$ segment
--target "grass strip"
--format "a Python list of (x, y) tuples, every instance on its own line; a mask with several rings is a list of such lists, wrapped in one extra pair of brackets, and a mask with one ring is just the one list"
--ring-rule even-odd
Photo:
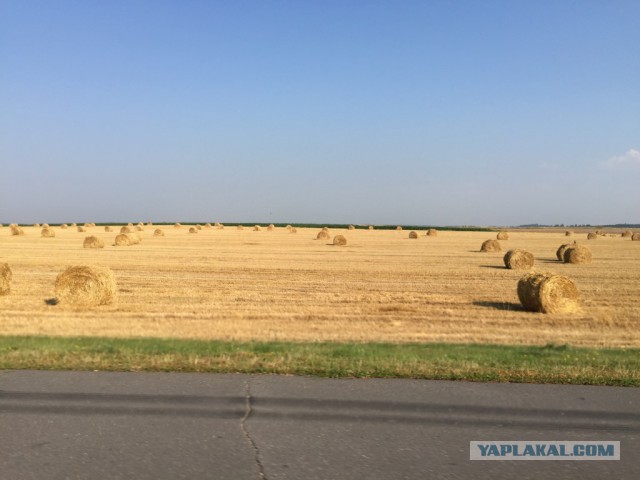
[(640, 386), (640, 349), (600, 349), (550, 345), (544, 346), (518, 346), (462, 344), (315, 343), (273, 342), (234, 342), (144, 338), (131, 339), (86, 337), (0, 336), (0, 369), (9, 369), (135, 371), (160, 371), (310, 375), (324, 377), (400, 378), (535, 383), (630, 386)]

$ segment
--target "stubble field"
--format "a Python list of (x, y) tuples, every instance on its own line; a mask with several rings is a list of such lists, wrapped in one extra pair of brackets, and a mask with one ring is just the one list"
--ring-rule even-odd
[[(480, 253), (479, 248), (484, 239), (495, 238), (495, 233), (440, 231), (437, 237), (428, 237), (421, 231), (418, 239), (408, 239), (408, 230), (331, 230), (331, 235), (344, 234), (349, 243), (341, 248), (315, 238), (319, 229), (298, 228), (295, 235), (284, 229), (253, 231), (249, 228), (201, 229), (198, 234), (189, 234), (186, 224), (179, 229), (162, 225), (165, 237), (153, 237), (154, 227), (145, 227), (140, 245), (113, 247), (118, 228), (106, 233), (102, 227), (89, 228), (86, 233), (54, 227), (56, 238), (41, 238), (39, 228), (24, 226), (25, 236), (11, 236), (7, 227), (0, 229), (0, 262), (8, 262), (13, 271), (13, 293), (0, 298), (0, 334), (5, 335), (29, 335), (186, 338), (194, 339), (389, 342), (434, 342), (544, 345), (548, 343), (603, 347), (640, 347), (640, 243), (618, 235), (587, 242), (585, 233), (577, 233), (570, 239), (591, 247), (594, 262), (588, 265), (562, 264), (555, 259), (556, 248), (569, 240), (561, 231), (510, 231), (510, 239), (502, 242), (503, 253)], [(515, 285), (524, 272), (504, 269), (503, 254), (510, 248), (525, 248), (536, 256), (535, 270), (566, 274), (575, 281), (582, 295), (581, 312), (567, 315), (546, 315), (522, 311), (518, 301)], [(115, 273), (120, 294), (113, 305), (84, 309), (49, 304), (56, 276), (68, 266), (80, 264), (108, 265)], [(89, 235), (104, 238), (105, 249), (84, 249), (82, 240)]]

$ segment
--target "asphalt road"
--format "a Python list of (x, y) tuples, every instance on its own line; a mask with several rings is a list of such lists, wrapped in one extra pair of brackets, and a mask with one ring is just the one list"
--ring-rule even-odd
[[(54, 479), (337, 479), (605, 479), (640, 479), (640, 389), (609, 387), (469, 383), (440, 381), (324, 379), (297, 377), (200, 374), (0, 371), (0, 476), (1, 480)], [(470, 440), (617, 440), (621, 442), (621, 461), (469, 461)]]

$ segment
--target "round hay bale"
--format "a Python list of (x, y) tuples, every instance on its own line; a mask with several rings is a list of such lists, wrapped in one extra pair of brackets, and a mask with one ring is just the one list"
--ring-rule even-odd
[(628, 238), (633, 236), (633, 232), (631, 230), (627, 230), (620, 235), (624, 238)]
[(209, 229), (213, 228), (211, 227), (213, 226), (209, 223), (205, 223), (204, 228)]
[(142, 231), (144, 231), (143, 227), (139, 225), (135, 227), (135, 230), (139, 232)]
[(589, 234), (588, 232), (587, 239), (589, 240), (593, 240), (597, 239), (597, 233), (590, 232)]
[(535, 260), (533, 254), (525, 250), (519, 249), (512, 249), (507, 252), (504, 257), (504, 262), (507, 269), (530, 269), (534, 264)]
[(114, 274), (108, 267), (92, 266), (81, 265), (70, 267), (57, 276), (54, 287), (55, 294), (58, 301), (63, 304), (67, 304), (77, 306), (93, 306), (110, 304), (115, 300), (117, 293), (117, 286)]
[(201, 229), (202, 231), (202, 226), (198, 224), (194, 227), (196, 227), (196, 229), (200, 231)]
[(138, 222), (137, 226), (142, 227), (144, 227), (144, 223), (142, 222)]
[(497, 240), (507, 240), (509, 239), (509, 235), (508, 232), (502, 231), (497, 234)]
[(77, 227), (77, 224), (75, 223), (73, 223), (72, 222), (71, 227), (75, 227), (73, 228)]
[(374, 230), (374, 226), (370, 225), (368, 226), (368, 230)]
[(93, 226), (91, 223), (86, 223), (82, 226), (84, 226), (84, 228), (89, 228)]
[(220, 224), (217, 224), (215, 228), (219, 230), (220, 230), (224, 229), (224, 225), (219, 223)]
[(190, 227), (188, 233), (191, 234), (197, 234), (198, 232), (198, 230), (194, 227)]
[(600, 229), (597, 229), (595, 232), (596, 235), (604, 235), (604, 231)]
[(556, 254), (558, 260), (564, 262), (564, 254), (567, 248), (574, 247), (576, 244), (575, 240), (574, 242), (565, 244), (563, 244), (557, 249)]
[(640, 241), (640, 233), (634, 233), (631, 238), (633, 242), (634, 241)]
[(291, 233), (297, 233), (297, 228), (293, 227), (290, 227), (292, 228), (288, 231)]
[(567, 230), (566, 232), (565, 230), (565, 236), (571, 236), (573, 235), (573, 231), (571, 231)]
[(55, 232), (51, 229), (47, 227), (44, 227), (41, 232), (41, 236), (44, 238), (51, 238), (55, 237)]
[(105, 226), (104, 229), (105, 232), (112, 232), (113, 230), (111, 226)]
[(123, 234), (131, 233), (132, 231), (132, 227), (124, 226), (120, 228), (120, 233)]
[(409, 238), (412, 239), (417, 239), (418, 237), (418, 233), (415, 231), (411, 231), (409, 234)]
[(39, 228), (41, 227), (40, 224), (36, 223), (37, 224), (33, 224), (34, 229), (35, 228)]
[(135, 244), (134, 240), (131, 236), (131, 234), (123, 233), (119, 234), (115, 237), (115, 245), (118, 246), (130, 246)]
[(17, 226), (12, 226), (10, 230), (10, 234), (13, 236), (21, 236), (25, 235), (24, 230), (20, 227), (16, 225)]
[(425, 234), (428, 236), (437, 236), (438, 234), (437, 230), (435, 229), (428, 229), (427, 233)]
[(325, 240), (330, 238), (330, 236), (328, 232), (324, 230), (320, 230), (317, 235), (316, 238), (318, 240)]
[(329, 232), (329, 231), (328, 227), (323, 227), (322, 230), (328, 232)]
[(244, 229), (243, 225), (237, 225), (237, 230), (244, 230)]
[(589, 248), (584, 246), (578, 245), (574, 245), (567, 248), (564, 253), (564, 262), (574, 264), (588, 264), (592, 262), (592, 254)]
[(349, 225), (348, 228), (348, 230), (355, 230), (355, 226), (353, 225)]
[(342, 235), (336, 235), (333, 239), (333, 245), (342, 246), (346, 246), (347, 244), (347, 238)]
[(165, 236), (164, 232), (160, 229), (155, 229), (154, 234), (152, 234), (156, 237), (161, 236)]
[(255, 225), (253, 228), (253, 231), (261, 231), (262, 229), (259, 225)]
[(480, 251), (483, 252), (501, 252), (502, 250), (501, 245), (498, 240), (489, 239), (482, 243)]
[(287, 224), (285, 228), (290, 231), (293, 227), (291, 226), (293, 225)]
[[(42, 223), (42, 228), (50, 228), (50, 225), (46, 223), (44, 223), (43, 225)], [(0, 226), (1, 228), (1, 224)]]
[(397, 226), (396, 229), (398, 231), (402, 231), (403, 229), (403, 227), (401, 226)]
[(150, 221), (145, 225), (148, 227), (153, 227), (153, 223)]
[(578, 290), (572, 280), (565, 276), (556, 274), (542, 273), (528, 273), (519, 280), (517, 287), (518, 296), (523, 307), (528, 311), (546, 313), (572, 313), (578, 311), (580, 304), (580, 295)]
[(60, 228), (63, 229), (68, 229), (68, 225), (65, 223), (66, 224), (62, 224)]
[(181, 228), (181, 224), (179, 223), (175, 223), (174, 226), (174, 228)]
[(134, 225), (130, 222), (127, 224), (128, 227), (133, 228)]
[(94, 236), (89, 236), (84, 239), (83, 246), (83, 248), (104, 248), (104, 242), (101, 238)]
[(9, 263), (4, 263), (0, 262), (0, 295), (7, 295), (11, 292), (12, 275), (12, 271), (8, 264)]
[(81, 233), (86, 231), (85, 227), (81, 226), (77, 226), (77, 231)]
[(270, 224), (269, 226), (268, 224), (267, 230), (269, 231), (273, 231), (275, 228), (274, 224)]

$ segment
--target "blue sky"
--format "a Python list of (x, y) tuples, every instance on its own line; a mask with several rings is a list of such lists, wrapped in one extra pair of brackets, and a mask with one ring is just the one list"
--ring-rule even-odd
[(56, 1), (0, 0), (0, 222), (125, 221), (329, 222), (452, 225), (509, 225), (527, 223), (640, 223), (640, 2), (636, 1), (235, 1)]

